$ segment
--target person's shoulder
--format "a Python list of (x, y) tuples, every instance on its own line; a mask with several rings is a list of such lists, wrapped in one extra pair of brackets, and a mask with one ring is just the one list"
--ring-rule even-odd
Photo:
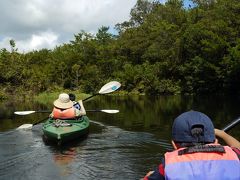
[(165, 159), (166, 158), (162, 157), (160, 163), (156, 169), (155, 167), (155, 170), (148, 173), (144, 178), (144, 180), (165, 180), (165, 169), (164, 171), (165, 165)]
[(156, 168), (153, 172), (149, 172), (144, 178), (144, 180), (165, 180), (165, 176), (163, 175), (159, 172), (159, 168)]
[(239, 149), (235, 147), (231, 147), (233, 151), (237, 154), (237, 155), (240, 160), (240, 149)]

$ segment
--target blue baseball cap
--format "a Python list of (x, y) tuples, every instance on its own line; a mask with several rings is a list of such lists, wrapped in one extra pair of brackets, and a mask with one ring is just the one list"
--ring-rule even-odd
[[(206, 115), (200, 112), (191, 110), (180, 115), (174, 120), (172, 128), (172, 137), (173, 141), (178, 142), (184, 142), (188, 143), (195, 142), (203, 142), (210, 143), (215, 141), (215, 137), (214, 128), (213, 124), (210, 118)], [(191, 131), (193, 127), (202, 127), (203, 131), (203, 133), (197, 139), (196, 137), (192, 135)]]

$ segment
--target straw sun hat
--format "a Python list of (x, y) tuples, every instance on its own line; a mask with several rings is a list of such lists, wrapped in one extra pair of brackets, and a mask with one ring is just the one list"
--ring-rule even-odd
[(58, 99), (53, 102), (55, 103), (53, 103), (55, 107), (62, 109), (67, 109), (72, 107), (73, 106), (73, 102), (70, 100), (69, 95), (65, 93), (61, 93), (58, 98)]

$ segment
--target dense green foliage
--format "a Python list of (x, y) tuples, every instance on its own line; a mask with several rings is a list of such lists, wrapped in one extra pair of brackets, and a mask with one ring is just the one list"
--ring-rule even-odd
[(24, 53), (19, 53), (16, 47), (14, 40), (9, 41), (12, 48), (11, 53), (5, 49), (1, 49), (0, 54), (0, 81), (3, 91), (8, 93), (25, 92), (34, 94), (47, 91), (55, 90), (59, 88), (80, 90), (90, 94), (107, 82), (112, 80), (116, 80), (122, 83), (122, 91), (151, 94), (204, 93), (238, 92), (240, 87), (240, 80), (239, 76), (240, 70), (240, 0), (193, 0), (196, 6), (189, 8), (184, 8), (182, 0), (169, 0), (165, 4), (161, 4), (157, 1), (138, 0), (136, 4), (131, 11), (129, 21), (123, 22), (116, 25), (118, 31), (118, 35), (111, 34), (108, 27), (101, 27), (95, 35), (82, 31), (74, 35), (75, 39), (52, 50), (45, 49)]

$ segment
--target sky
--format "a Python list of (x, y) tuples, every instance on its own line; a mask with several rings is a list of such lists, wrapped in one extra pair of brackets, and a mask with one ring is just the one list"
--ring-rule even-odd
[[(0, 20), (0, 49), (5, 48), (10, 50), (9, 42), (12, 38), (15, 42), (19, 52), (27, 52), (44, 48), (51, 49), (64, 43), (68, 43), (70, 40), (74, 40), (74, 34), (78, 34), (82, 30), (91, 33), (96, 33), (101, 26), (106, 26), (110, 27), (110, 31), (114, 32), (114, 26), (119, 23), (129, 20), (130, 16), (130, 11), (134, 6), (138, 0), (0, 0), (0, 13), (1, 11)], [(187, 6), (189, 0), (185, 0), (185, 6)], [(167, 0), (158, 0), (163, 3)]]

